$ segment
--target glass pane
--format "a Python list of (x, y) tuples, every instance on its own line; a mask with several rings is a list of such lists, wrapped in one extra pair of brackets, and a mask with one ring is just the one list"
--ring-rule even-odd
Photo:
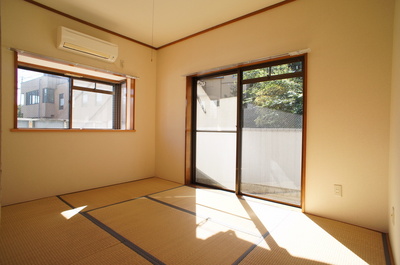
[(237, 74), (229, 75), (198, 80), (197, 85), (197, 130), (215, 130), (219, 131), (228, 130), (236, 130), (237, 116), (236, 118), (237, 109), (236, 111), (237, 101)]
[(300, 206), (301, 176), (302, 143), (303, 93), (303, 78), (289, 78), (287, 79), (249, 84), (243, 86), (243, 121), (242, 144), (242, 171), (241, 192), (267, 198), (273, 200), (280, 201)]
[(268, 67), (260, 68), (244, 71), (243, 72), (243, 80), (245, 80), (264, 77), (270, 76), (274, 76), (284, 74), (294, 73), (298, 72), (302, 72), (302, 62), (294, 62), (292, 63), (291, 63), (276, 65)]
[(301, 72), (302, 70), (302, 62), (294, 62), (292, 63), (284, 64), (273, 66), (271, 68), (271, 75), (289, 74), (290, 73)]
[[(17, 128), (68, 128), (69, 124), (69, 108), (68, 104), (69, 98), (69, 78), (56, 75), (47, 74), (25, 69), (18, 69), (17, 114)], [(61, 96), (62, 100), (59, 100)]]
[(198, 132), (196, 136), (196, 182), (203, 184), (210, 185), (231, 190), (235, 190), (236, 162), (236, 133), (206, 132)]
[(251, 79), (256, 78), (265, 77), (269, 75), (270, 75), (270, 67), (264, 67), (266, 68), (261, 68), (245, 71), (243, 71), (243, 80)]
[(127, 113), (127, 109), (126, 111), (127, 105), (127, 101), (126, 97), (127, 91), (126, 83), (122, 83), (124, 84), (121, 84), (121, 129), (125, 130), (127, 126), (126, 127)]
[(112, 85), (100, 83), (97, 83), (96, 85), (96, 89), (105, 91), (109, 91), (112, 92), (114, 88), (114, 86)]
[(85, 129), (85, 128), (108, 129), (113, 129), (113, 95), (104, 94), (100, 93), (83, 91), (77, 90), (73, 90), (73, 99), (72, 124), (72, 128)]
[(196, 182), (231, 190), (235, 190), (236, 168), (236, 151), (237, 97), (237, 75), (235, 74), (197, 80), (197, 131), (201, 130), (209, 132), (197, 132), (196, 141)]
[(96, 83), (94, 82), (85, 81), (81, 80), (74, 79), (73, 82), (73, 86), (81, 87), (86, 88), (92, 88), (94, 89), (96, 85)]

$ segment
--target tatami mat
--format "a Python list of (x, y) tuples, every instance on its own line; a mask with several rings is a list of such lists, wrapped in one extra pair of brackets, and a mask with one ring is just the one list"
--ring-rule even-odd
[[(285, 207), (248, 197), (239, 198), (233, 193), (209, 189), (198, 189), (155, 178), (152, 178), (113, 186), (8, 206), (2, 208), (2, 225), (0, 231), (0, 264), (132, 264), (278, 264), (310, 265), (331, 264), (356, 265), (361, 264), (390, 265), (382, 233), (319, 217), (304, 214), (292, 207)], [(87, 207), (71, 209), (72, 207)]]
[(89, 214), (94, 217), (132, 242), (139, 246), (147, 252), (166, 264), (231, 264), (250, 247), (255, 243), (259, 242), (261, 238), (256, 236), (237, 231), (206, 219), (197, 217), (192, 214), (172, 208), (145, 198), (141, 198), (135, 200), (92, 211)]
[[(246, 256), (240, 264), (260, 264), (260, 261), (267, 260), (273, 264), (292, 264), (296, 265), (309, 264), (350, 264), (354, 265), (363, 264), (371, 264), (382, 265), (386, 264), (381, 233), (342, 223), (317, 217), (309, 217), (305, 214), (292, 212), (277, 228), (271, 231), (269, 236), (265, 240)], [(353, 240), (343, 240), (343, 238), (335, 237), (336, 233)], [(330, 229), (327, 230), (318, 224), (319, 221)]]
[[(260, 236), (266, 233), (277, 225), (288, 215), (288, 211), (283, 210), (277, 207), (267, 207), (255, 202), (254, 204), (254, 200), (247, 200), (239, 199), (235, 194), (212, 189), (198, 189), (186, 186), (154, 194), (149, 197), (161, 202), (190, 211), (201, 217), (210, 219), (214, 221), (241, 231), (248, 232)], [(260, 219), (260, 215), (267, 218)]]
[(139, 180), (131, 182), (109, 186), (96, 189), (79, 192), (60, 196), (60, 197), (74, 207), (86, 206), (83, 211), (87, 211), (93, 209), (125, 201), (150, 194), (162, 191), (181, 186), (183, 185), (158, 178), (149, 178), (147, 179)]
[(57, 198), (53, 197), (15, 205), (2, 207), (2, 213), (0, 233), (0, 264), (71, 264), (78, 261), (83, 258), (90, 256), (121, 243), (82, 216), (78, 215), (68, 219), (62, 216), (62, 212), (70, 209), (68, 206)]
[(82, 259), (77, 262), (74, 262), (73, 265), (148, 265), (152, 263), (122, 244), (117, 245), (113, 246), (102, 251)]

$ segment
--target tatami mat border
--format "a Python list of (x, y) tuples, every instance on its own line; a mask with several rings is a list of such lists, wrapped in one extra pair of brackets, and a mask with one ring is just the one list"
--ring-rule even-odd
[[(64, 196), (78, 193), (83, 192), (90, 191), (98, 189), (110, 187), (126, 184), (143, 181), (145, 180), (156, 179), (166, 180), (158, 177), (148, 177), (146, 178), (133, 180), (124, 182), (107, 185), (93, 188), (90, 188), (73, 192), (69, 192), (58, 195), (59, 196)], [(167, 181), (179, 184), (180, 186), (178, 187), (185, 186), (184, 184), (183, 184), (168, 180), (165, 181)]]
[(190, 211), (186, 209), (167, 203), (151, 197), (145, 196), (144, 197), (153, 201), (164, 205), (175, 209), (181, 211), (207, 220), (212, 222), (235, 230), (240, 232), (248, 234), (252, 236), (258, 237), (262, 239), (263, 235), (257, 234), (254, 233), (243, 229), (239, 227), (233, 226), (223, 222), (214, 219), (210, 217), (201, 215), (195, 212)]
[[(115, 203), (107, 205), (92, 209), (86, 212), (81, 212), (80, 214), (118, 240), (123, 244), (153, 264), (160, 265), (164, 265), (164, 263), (132, 242), (127, 239), (100, 221), (95, 218), (96, 217), (91, 216), (89, 212), (96, 210), (123, 203), (135, 200), (141, 198), (145, 198), (164, 205), (189, 214), (196, 216), (202, 217), (194, 212), (172, 204), (164, 202), (160, 200), (150, 197), (149, 196), (183, 187), (187, 187), (197, 189), (196, 187), (183, 185), (179, 186), (145, 195)], [(270, 235), (270, 231), (268, 231), (262, 235), (257, 235), (261, 239), (255, 243), (238, 258), (232, 265), (236, 265), (243, 261), (245, 257), (251, 253), (258, 245)], [(386, 265), (393, 265), (389, 248), (387, 234), (380, 232), (382, 236), (382, 242), (384, 250), (385, 260)], [(248, 234), (254, 235), (254, 233), (249, 232), (239, 228), (228, 225), (212, 219), (208, 217), (203, 217), (211, 221), (220, 224)], [(62, 198), (63, 195), (55, 196), (71, 208), (75, 208), (75, 207)], [(243, 200), (243, 198), (238, 197), (238, 199)], [(140, 180), (136, 180), (131, 182), (141, 181)]]
[[(144, 258), (150, 262), (155, 265), (165, 265), (165, 263), (164, 263), (155, 257), (138, 246), (115, 231), (109, 227), (86, 212), (80, 212), (81, 215), (106, 232), (112, 236), (126, 246)], [(57, 198), (67, 205), (72, 208), (75, 208), (59, 196), (57, 196)]]
[[(91, 209), (85, 212), (89, 212), (104, 208), (111, 206), (116, 205), (127, 202), (135, 200), (140, 198), (144, 198), (144, 197), (153, 195), (158, 193), (167, 191), (171, 190), (185, 186), (186, 185), (183, 185), (179, 186), (152, 193), (149, 194), (144, 196), (140, 196), (133, 198), (121, 201), (106, 205)], [(77, 207), (71, 204), (61, 197), (62, 196), (66, 195), (64, 194), (55, 196), (67, 204), (72, 208), (76, 208)]]
[[(260, 237), (259, 241), (255, 243), (238, 258), (232, 265), (236, 265), (238, 264), (249, 254), (264, 240), (270, 235), (270, 232), (268, 231), (262, 235), (260, 236), (253, 233), (247, 231), (243, 231), (243, 229), (242, 229), (228, 225), (212, 219), (213, 218), (206, 218), (211, 221), (222, 225), (228, 227), (232, 228), (241, 232), (247, 233), (255, 236), (259, 236)], [(193, 215), (201, 217), (196, 213), (180, 207), (161, 201), (157, 199), (146, 196), (145, 197), (147, 198), (154, 201), (173, 208)], [(238, 198), (242, 200), (244, 199), (240, 198)]]

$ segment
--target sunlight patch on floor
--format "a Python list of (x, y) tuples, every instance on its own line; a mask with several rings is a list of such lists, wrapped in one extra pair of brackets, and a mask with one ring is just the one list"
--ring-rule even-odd
[(85, 208), (88, 206), (86, 205), (84, 206), (79, 207), (69, 210), (64, 211), (60, 214), (63, 215), (67, 220), (71, 218), (80, 212)]

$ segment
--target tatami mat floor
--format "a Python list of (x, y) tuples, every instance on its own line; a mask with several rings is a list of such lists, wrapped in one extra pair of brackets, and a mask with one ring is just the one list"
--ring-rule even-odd
[(2, 208), (2, 225), (0, 229), (0, 264), (186, 264), (353, 264), (390, 264), (387, 247), (384, 234), (366, 229), (318, 217), (306, 215), (293, 208), (281, 206), (250, 198), (238, 198), (232, 193), (209, 189), (198, 189), (156, 178), (142, 180), (8, 206)]

